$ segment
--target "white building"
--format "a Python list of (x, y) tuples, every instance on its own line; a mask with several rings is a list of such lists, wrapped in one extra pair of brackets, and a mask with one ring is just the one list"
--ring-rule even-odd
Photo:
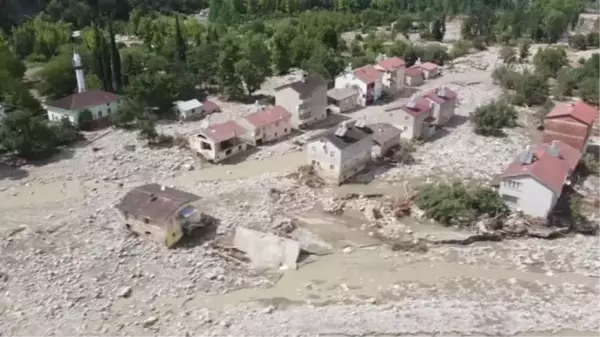
[(372, 134), (372, 130), (366, 126), (364, 119), (358, 122), (354, 121), (347, 121), (343, 122), (337, 127), (327, 131), (308, 143), (306, 152), (308, 164), (313, 166), (318, 174), (325, 180), (331, 183), (340, 184), (364, 169), (367, 164), (371, 159), (371, 150), (373, 145)]
[(379, 54), (376, 60), (375, 68), (383, 73), (382, 81), (383, 89), (388, 95), (395, 95), (403, 91), (405, 82), (405, 75), (406, 65), (405, 61), (397, 57), (392, 57), (388, 58), (385, 54)]
[(370, 65), (352, 70), (351, 65), (348, 65), (344, 73), (335, 79), (335, 88), (341, 88), (356, 87), (360, 91), (357, 100), (358, 104), (362, 106), (367, 106), (380, 99), (382, 92), (382, 80), (384, 72), (378, 70), (373, 66)]
[(564, 185), (570, 183), (569, 179), (579, 162), (581, 155), (578, 150), (562, 142), (554, 141), (551, 145), (541, 144), (534, 147), (530, 146), (513, 161), (499, 177), (499, 188), (498, 192), (507, 205), (512, 209), (533, 217), (546, 218), (553, 209), (562, 193)]
[(84, 75), (80, 55), (74, 52), (73, 59), (78, 89), (78, 92), (53, 102), (48, 102), (42, 105), (47, 111), (49, 121), (59, 121), (65, 118), (69, 119), (73, 125), (78, 125), (80, 113), (85, 110), (90, 110), (94, 124), (101, 124), (108, 123), (110, 119), (110, 115), (116, 112), (120, 105), (120, 98), (118, 95), (100, 90), (86, 90)]
[(181, 120), (186, 120), (198, 118), (202, 116), (203, 112), (202, 103), (196, 99), (184, 101), (176, 101), (174, 104), (176, 112), (178, 116)]

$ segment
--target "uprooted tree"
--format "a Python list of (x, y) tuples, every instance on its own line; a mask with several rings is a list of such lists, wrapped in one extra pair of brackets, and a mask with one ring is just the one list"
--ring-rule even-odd
[(462, 226), (467, 226), (472, 225), (477, 218), (483, 215), (497, 216), (508, 213), (508, 209), (497, 193), (495, 193), (492, 189), (483, 187), (468, 187), (459, 183), (451, 184), (430, 184), (423, 187), (418, 191), (414, 202), (420, 209), (424, 211), (425, 216), (447, 226), (457, 225)]

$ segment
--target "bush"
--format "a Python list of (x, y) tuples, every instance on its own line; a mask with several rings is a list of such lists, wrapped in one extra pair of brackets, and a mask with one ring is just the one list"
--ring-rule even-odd
[(515, 87), (516, 94), (513, 97), (512, 103), (516, 105), (526, 105), (530, 106), (535, 105), (539, 105), (545, 103), (548, 98), (548, 85), (546, 79), (540, 76), (528, 73), (521, 74), (516, 80)]
[(588, 47), (591, 47), (596, 48), (600, 47), (600, 34), (597, 32), (590, 32), (586, 37)]
[(77, 123), (78, 127), (82, 130), (84, 130), (88, 131), (92, 128), (93, 116), (91, 111), (87, 109), (85, 109), (79, 113)]
[(454, 44), (450, 52), (450, 55), (453, 59), (467, 55), (473, 47), (473, 45), (470, 41), (460, 40)]
[(76, 142), (84, 139), (83, 135), (78, 131), (76, 127), (72, 124), (68, 118), (64, 118), (57, 123), (50, 123), (51, 127), (55, 135), (56, 141), (56, 146), (64, 146), (72, 144)]
[(522, 62), (526, 61), (529, 56), (530, 52), (530, 48), (531, 42), (528, 40), (526, 39), (522, 41), (521, 42), (519, 46), (519, 57)]
[(600, 175), (600, 163), (598, 157), (593, 154), (589, 154), (584, 155), (583, 159), (583, 163), (585, 168), (585, 174), (588, 175), (592, 175), (596, 176)]
[(534, 62), (536, 69), (537, 73), (545, 77), (556, 77), (557, 72), (564, 66), (568, 65), (568, 61), (567, 54), (564, 48), (558, 47), (553, 46), (538, 50), (538, 51), (534, 57)]
[(416, 205), (424, 211), (426, 216), (446, 226), (455, 225), (471, 224), (478, 217), (482, 215), (496, 216), (507, 212), (508, 210), (501, 198), (492, 189), (481, 187), (469, 188), (459, 183), (453, 184), (427, 185), (419, 190), (415, 199)]
[(509, 63), (515, 61), (515, 60), (516, 53), (513, 47), (509, 46), (504, 46), (500, 51), (500, 57), (503, 61), (505, 63)]
[(571, 37), (569, 41), (569, 45), (573, 48), (577, 50), (586, 50), (588, 46), (588, 44), (587, 37), (581, 34), (576, 34)]
[(494, 101), (486, 105), (478, 107), (471, 114), (471, 120), (474, 125), (474, 129), (475, 133), (486, 136), (504, 136), (503, 128), (511, 127), (511, 128), (516, 126), (518, 117), (517, 112), (514, 107), (504, 102)]
[(478, 36), (473, 39), (473, 47), (478, 50), (480, 51), (487, 50), (487, 47), (486, 42), (484, 37)]
[(588, 77), (580, 84), (579, 91), (579, 96), (586, 102), (590, 104), (596, 105), (600, 104), (599, 97), (600, 93), (599, 86), (599, 77)]

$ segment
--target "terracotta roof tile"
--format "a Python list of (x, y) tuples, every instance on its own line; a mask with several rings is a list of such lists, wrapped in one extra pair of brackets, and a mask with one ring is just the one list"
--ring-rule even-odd
[(90, 90), (79, 93), (76, 93), (52, 102), (46, 103), (47, 106), (59, 108), (67, 110), (79, 110), (116, 101), (120, 97), (116, 94), (99, 90)]
[(553, 141), (560, 141), (582, 152), (586, 143), (586, 137), (581, 137), (575, 136), (572, 134), (561, 132), (554, 132), (550, 130), (545, 130), (542, 134), (542, 143), (549, 144)]
[(291, 113), (281, 106), (277, 105), (272, 107), (263, 109), (245, 117), (244, 117), (247, 121), (253, 125), (258, 128), (266, 126), (282, 120), (286, 118), (290, 118), (292, 116)]
[(406, 105), (402, 106), (401, 108), (408, 113), (414, 117), (430, 112), (431, 108), (430, 102), (426, 99), (422, 97), (420, 97), (415, 100), (415, 107), (413, 108)]
[(575, 103), (561, 103), (557, 105), (550, 111), (546, 117), (547, 119), (551, 119), (563, 117), (568, 116), (588, 125), (592, 125), (599, 116), (599, 110), (583, 102), (579, 102)]
[(354, 71), (354, 75), (363, 82), (367, 84), (373, 83), (377, 81), (384, 74), (380, 71), (378, 70), (373, 66), (369, 65), (355, 69)]
[(500, 178), (505, 178), (521, 176), (530, 176), (537, 180), (559, 195), (560, 194), (566, 179), (576, 167), (581, 157), (581, 153), (576, 149), (562, 142), (556, 141), (556, 146), (559, 150), (559, 156), (555, 157), (548, 153), (549, 144), (539, 144), (532, 148), (534, 159), (531, 164), (522, 164), (520, 160), (520, 155), (513, 161), (501, 175)]
[(207, 99), (202, 102), (202, 107), (205, 112), (210, 114), (211, 113), (212, 113), (220, 111), (220, 107), (215, 103), (214, 102)]
[(379, 62), (378, 65), (380, 67), (387, 71), (394, 71), (400, 68), (405, 66), (406, 62), (403, 60), (397, 57), (390, 57), (392, 58), (387, 58)]
[(414, 77), (419, 76), (423, 76), (423, 71), (420, 67), (412, 66), (414, 67), (410, 67), (405, 70), (405, 76)]
[(438, 69), (439, 67), (440, 66), (432, 62), (425, 62), (420, 65), (421, 68), (426, 70), (429, 71), (433, 71)]
[(442, 87), (438, 87), (427, 92), (423, 96), (431, 99), (437, 103), (439, 104), (443, 103), (447, 101), (456, 99), (457, 95), (458, 94), (454, 91), (446, 87), (443, 87), (443, 96), (441, 96), (442, 92), (441, 94)]
[(210, 127), (201, 130), (202, 134), (216, 142), (220, 142), (228, 140), (243, 135), (246, 131), (244, 128), (234, 121), (228, 121), (223, 123), (211, 125)]

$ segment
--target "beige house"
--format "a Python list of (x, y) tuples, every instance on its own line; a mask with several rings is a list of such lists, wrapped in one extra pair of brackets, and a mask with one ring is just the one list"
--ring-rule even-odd
[(433, 116), (436, 120), (436, 125), (443, 125), (452, 119), (455, 113), (457, 97), (457, 93), (443, 85), (427, 92), (422, 96), (429, 100), (433, 105)]
[(336, 113), (342, 113), (350, 111), (354, 109), (359, 106), (358, 101), (359, 89), (355, 87), (347, 87), (345, 88), (336, 88), (332, 89), (327, 92), (328, 104), (329, 113), (333, 112)]
[(433, 103), (427, 99), (422, 97), (417, 98), (413, 97), (405, 106), (391, 108), (386, 110), (392, 117), (394, 121), (394, 125), (402, 130), (402, 137), (409, 139), (427, 139), (435, 133), (435, 119), (433, 116)]
[(325, 132), (307, 144), (307, 158), (308, 164), (313, 166), (318, 174), (325, 180), (331, 183), (340, 184), (364, 169), (371, 158), (372, 141), (371, 130), (364, 125), (353, 121), (345, 121), (338, 126)]
[(241, 136), (246, 142), (255, 146), (270, 142), (285, 137), (291, 133), (291, 120), (292, 114), (284, 108), (280, 106), (264, 107), (257, 105), (257, 111), (238, 120), (237, 123), (247, 131)]
[(127, 193), (121, 201), (115, 206), (125, 223), (124, 227), (140, 236), (150, 238), (170, 248), (181, 239), (185, 233), (196, 227), (201, 226), (203, 217), (196, 204), (200, 197), (186, 192), (156, 184), (149, 184), (137, 187)]
[(190, 137), (189, 142), (191, 149), (211, 162), (219, 162), (247, 149), (247, 145), (243, 137), (247, 131), (237, 123), (232, 120), (227, 122), (213, 125), (203, 129), (197, 134)]
[(405, 82), (406, 86), (412, 87), (416, 87), (422, 85), (424, 82), (424, 75), (423, 71), (420, 67), (416, 66), (408, 67), (405, 71)]
[(275, 89), (275, 104), (282, 107), (291, 113), (291, 124), (293, 128), (298, 129), (303, 128), (309, 125), (327, 118), (327, 83), (322, 77), (314, 75), (304, 75), (300, 80), (281, 86)]
[(382, 88), (385, 93), (392, 96), (403, 91), (405, 82), (404, 78), (405, 76), (406, 65), (405, 61), (397, 57), (388, 58), (385, 54), (380, 54), (377, 58), (376, 62), (379, 62), (373, 67), (383, 73), (382, 80)]
[(395, 146), (400, 145), (401, 141), (402, 131), (395, 127), (390, 124), (384, 123), (377, 123), (366, 126), (371, 132), (373, 143), (372, 151), (371, 152), (372, 158), (379, 158), (385, 155), (391, 148)]
[(415, 66), (420, 67), (423, 71), (425, 80), (431, 79), (437, 77), (441, 75), (441, 67), (435, 63), (431, 62), (429, 62), (421, 63), (420, 59), (419, 58), (415, 64)]

